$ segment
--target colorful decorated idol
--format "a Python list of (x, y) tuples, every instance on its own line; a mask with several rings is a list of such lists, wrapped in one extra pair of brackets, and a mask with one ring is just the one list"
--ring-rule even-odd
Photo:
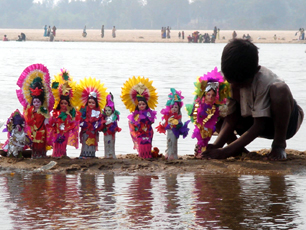
[(148, 78), (140, 77), (134, 77), (126, 81), (122, 89), (121, 97), (127, 109), (128, 109), (133, 113), (128, 116), (129, 122), (129, 126), (131, 135), (134, 145), (134, 149), (137, 149), (139, 157), (144, 158), (152, 158), (151, 150), (152, 146), (153, 132), (152, 125), (156, 117), (156, 111), (153, 111), (157, 104), (157, 97), (156, 89), (152, 86), (152, 82)]
[(61, 72), (55, 76), (52, 82), (52, 91), (55, 98), (55, 102), (52, 115), (49, 121), (49, 131), (50, 143), (52, 143), (53, 150), (52, 157), (57, 157), (67, 156), (66, 148), (67, 144), (76, 148), (78, 148), (78, 134), (80, 119), (80, 117), (76, 109), (76, 102), (75, 93), (76, 83), (65, 69), (61, 69)]
[(21, 88), (18, 90), (16, 90), (18, 99), (24, 108), (24, 117), (26, 122), (29, 129), (28, 135), (30, 136), (33, 143), (32, 146), (32, 158), (39, 158), (46, 157), (47, 139), (47, 132), (46, 125), (50, 116), (50, 112), (54, 105), (54, 98), (51, 90), (50, 81), (49, 71), (44, 65), (40, 64), (33, 64), (25, 69), (20, 76), (16, 84)]
[(182, 118), (181, 109), (183, 105), (182, 99), (185, 98), (181, 95), (181, 91), (177, 91), (173, 88), (170, 89), (171, 93), (168, 96), (168, 100), (166, 104), (166, 108), (161, 110), (162, 118), (162, 122), (156, 128), (158, 132), (165, 134), (167, 130), (167, 149), (165, 154), (165, 158), (170, 160), (174, 159), (178, 159), (178, 154), (177, 141), (180, 135), (182, 135), (184, 139), (188, 134), (189, 129), (187, 127), (190, 121), (186, 121), (184, 125), (181, 120)]
[(120, 132), (122, 130), (118, 126), (119, 117), (120, 113), (116, 110), (115, 111), (115, 107), (113, 99), (113, 96), (110, 92), (107, 96), (106, 101), (106, 105), (103, 112), (103, 116), (105, 121), (105, 123), (102, 130), (104, 134), (104, 146), (105, 158), (111, 158), (115, 159), (116, 158), (115, 151), (115, 136), (116, 132)]
[(25, 120), (23, 116), (19, 111), (18, 108), (16, 111), (12, 113), (8, 120), (6, 124), (6, 129), (2, 131), (7, 131), (8, 133), (8, 139), (4, 144), (2, 148), (6, 151), (7, 151), (7, 156), (10, 157), (22, 157), (22, 151), (26, 149), (31, 143), (31, 141), (28, 135), (26, 134), (25, 129)]
[(80, 156), (80, 158), (92, 158), (97, 156), (95, 154), (98, 149), (99, 136), (99, 132), (102, 128), (105, 121), (104, 121), (101, 110), (103, 109), (106, 103), (106, 87), (105, 89), (104, 84), (94, 78), (88, 77), (81, 80), (76, 89), (77, 105), (80, 109), (81, 117), (81, 121), (80, 125), (81, 129), (80, 134), (80, 142), (82, 145)]
[(211, 137), (215, 130), (215, 126), (219, 118), (219, 106), (226, 104), (226, 98), (228, 98), (230, 94), (229, 84), (222, 76), (218, 71), (217, 66), (212, 71), (201, 77), (198, 77), (197, 81), (195, 85), (196, 90), (195, 91), (196, 96), (195, 96), (193, 104), (185, 105), (191, 120), (194, 123), (195, 127), (192, 137), (197, 139), (197, 151), (195, 154), (195, 158), (201, 158), (201, 153), (206, 150), (206, 148)]

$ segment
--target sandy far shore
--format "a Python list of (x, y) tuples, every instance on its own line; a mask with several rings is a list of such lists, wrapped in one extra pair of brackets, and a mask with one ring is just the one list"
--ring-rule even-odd
[[(261, 150), (257, 152), (251, 152), (236, 158), (231, 157), (225, 160), (202, 160), (196, 159), (191, 155), (187, 155), (183, 156), (178, 160), (167, 161), (162, 157), (151, 160), (145, 160), (140, 158), (135, 154), (120, 155), (115, 159), (105, 159), (101, 158), (83, 159), (65, 157), (61, 158), (53, 158), (49, 157), (44, 159), (14, 158), (0, 157), (0, 165), (1, 169), (13, 173), (20, 170), (25, 171), (43, 173), (69, 173), (73, 172), (96, 173), (107, 173), (111, 172), (120, 175), (135, 173), (147, 174), (166, 173), (173, 173), (177, 174), (182, 173), (220, 174), (243, 175), (290, 175), (294, 174), (305, 173), (306, 167), (306, 152), (302, 152), (294, 150), (286, 150), (287, 154), (287, 160), (283, 161), (267, 161), (265, 155), (270, 151), (266, 150)], [(48, 168), (48, 164), (53, 164), (53, 168)]]
[[(104, 38), (101, 38), (101, 30), (87, 29), (87, 37), (82, 37), (83, 29), (58, 29), (56, 32), (56, 36), (54, 41), (86, 42), (154, 42), (171, 43), (188, 42), (187, 36), (192, 34), (195, 30), (185, 30), (185, 39), (179, 39), (178, 36), (179, 30), (171, 30), (171, 39), (161, 39), (161, 30), (116, 30), (116, 38), (113, 38), (111, 34), (111, 30), (105, 30), (105, 34)], [(242, 38), (243, 34), (251, 36), (254, 43), (306, 43), (306, 40), (298, 40), (299, 34), (295, 35), (297, 31), (273, 31), (237, 30), (237, 37)], [(11, 42), (17, 39), (21, 32), (25, 33), (28, 41), (49, 41), (49, 37), (43, 37), (44, 31), (43, 29), (0, 29), (0, 35), (1, 41), (5, 34)], [(220, 30), (220, 34), (219, 39), (216, 40), (216, 43), (227, 43), (232, 37), (232, 30)], [(197, 30), (202, 34), (207, 33), (211, 35), (213, 30)], [(274, 35), (276, 35), (276, 39), (274, 39)]]

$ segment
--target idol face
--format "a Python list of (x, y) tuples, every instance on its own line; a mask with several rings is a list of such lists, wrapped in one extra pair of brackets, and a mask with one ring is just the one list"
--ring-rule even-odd
[(176, 103), (172, 106), (171, 111), (173, 113), (178, 113), (179, 111), (179, 107), (177, 103)]
[(112, 113), (112, 109), (111, 108), (107, 106), (107, 108), (106, 106), (104, 110), (106, 115), (106, 116), (110, 116)]
[(89, 99), (88, 102), (88, 106), (91, 110), (92, 109), (96, 107), (96, 103), (94, 99)]
[(65, 100), (61, 100), (60, 103), (60, 110), (64, 112), (66, 112), (68, 108), (68, 102)]
[(34, 98), (33, 101), (33, 105), (36, 112), (39, 108), (40, 108), (42, 104), (40, 100), (38, 98)]
[(16, 127), (19, 132), (22, 131), (22, 126), (18, 124), (17, 126), (16, 124)]
[(206, 104), (210, 104), (210, 105), (214, 104), (216, 98), (216, 94), (214, 90), (209, 90), (211, 91), (206, 92), (205, 97), (205, 102)]
[(147, 104), (143, 101), (139, 101), (138, 104), (138, 109), (141, 111), (145, 110), (147, 106)]

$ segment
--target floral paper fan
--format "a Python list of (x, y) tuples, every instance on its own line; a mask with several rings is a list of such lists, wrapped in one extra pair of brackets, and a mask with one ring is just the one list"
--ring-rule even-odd
[(194, 83), (195, 87), (195, 91), (194, 93), (196, 96), (196, 98), (202, 98), (205, 92), (205, 90), (208, 84), (208, 82), (214, 82), (218, 83), (217, 93), (216, 98), (216, 104), (224, 104), (226, 98), (230, 97), (230, 84), (226, 81), (218, 70), (216, 66), (212, 71), (205, 74), (201, 77), (197, 77), (197, 82)]
[(85, 106), (88, 100), (89, 94), (93, 92), (95, 93), (100, 109), (104, 109), (106, 102), (106, 98), (107, 94), (106, 89), (104, 86), (104, 83), (101, 83), (100, 80), (96, 80), (95, 78), (88, 77), (90, 78), (84, 78), (84, 80), (80, 80), (80, 83), (77, 85), (75, 94), (77, 107), (80, 108)]
[(122, 88), (121, 98), (127, 109), (129, 109), (131, 113), (132, 112), (134, 111), (137, 104), (138, 104), (137, 97), (137, 96), (141, 96), (145, 98), (147, 101), (149, 108), (154, 109), (156, 106), (158, 97), (156, 92), (156, 88), (153, 87), (152, 84), (153, 81), (149, 81), (149, 79), (147, 78), (142, 77), (138, 76), (137, 79), (134, 75), (133, 78), (131, 78), (125, 82)]
[(176, 103), (176, 102), (179, 103), (180, 107), (184, 106), (183, 105), (182, 99), (184, 99), (184, 98), (181, 93), (181, 91), (178, 91), (173, 88), (170, 88), (171, 93), (168, 96), (168, 102), (167, 100), (166, 106), (169, 106), (170, 107)]
[(56, 109), (60, 101), (60, 95), (69, 96), (71, 106), (74, 107), (76, 107), (76, 103), (77, 104), (75, 95), (76, 83), (73, 79), (69, 74), (69, 72), (65, 69), (61, 69), (61, 73), (57, 74), (59, 75), (54, 76), (54, 78), (52, 81), (52, 92), (54, 96), (55, 100), (54, 107), (52, 108)]
[(35, 64), (28, 66), (22, 73), (17, 81), (17, 85), (21, 88), (18, 90), (16, 90), (17, 96), (19, 100), (23, 107), (27, 107), (27, 105), (30, 105), (32, 101), (32, 95), (33, 91), (31, 91), (31, 86), (33, 82), (38, 80), (42, 83), (43, 87), (43, 91), (41, 92), (44, 96), (44, 100), (43, 107), (47, 108), (49, 112), (50, 111), (52, 110), (54, 103), (54, 99), (53, 95), (51, 91), (50, 82), (50, 78), (48, 69), (43, 65), (41, 64)]

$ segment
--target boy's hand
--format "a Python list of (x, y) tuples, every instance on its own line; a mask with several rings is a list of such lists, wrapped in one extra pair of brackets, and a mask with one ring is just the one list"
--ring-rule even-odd
[(214, 144), (208, 144), (206, 148), (206, 152), (208, 150), (218, 149), (218, 147)]
[(216, 148), (214, 149), (209, 149), (203, 152), (202, 153), (202, 158), (209, 159), (225, 159), (226, 157), (222, 148)]

